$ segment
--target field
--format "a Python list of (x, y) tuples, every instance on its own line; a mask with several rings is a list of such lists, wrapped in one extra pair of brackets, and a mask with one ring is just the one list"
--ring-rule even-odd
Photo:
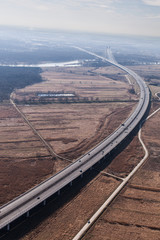
[[(55, 210), (55, 206), (50, 204), (50, 206), (43, 212), (36, 217), (42, 219), (44, 220), (37, 225), (34, 225), (34, 229), (30, 229), (30, 223), (24, 226), (29, 229), (30, 233), (19, 239), (27, 240), (31, 240), (35, 239), (37, 240), (48, 239), (52, 239), (57, 240), (62, 238), (66, 240), (73, 238), (75, 234), (79, 231), (88, 220), (97, 210), (104, 202), (110, 195), (119, 184), (120, 184), (121, 180), (116, 179), (107, 175), (107, 173), (115, 174), (117, 176), (121, 177), (125, 177), (131, 170), (139, 161), (143, 155), (141, 146), (138, 142), (136, 136), (132, 142), (127, 148), (127, 149), (114, 159), (114, 161), (107, 167), (105, 167), (102, 172), (98, 167), (93, 169), (94, 174), (96, 171), (97, 176), (93, 179), (85, 186), (79, 191), (77, 189), (77, 194), (73, 196), (70, 202), (65, 203), (64, 202), (60, 208)], [(96, 239), (106, 239), (101, 237), (101, 232), (96, 235)], [(105, 225), (102, 231), (102, 234), (105, 230)], [(43, 215), (47, 217), (43, 219)], [(24, 231), (23, 227), (20, 231)], [(134, 148), (136, 151), (132, 152)], [(137, 158), (137, 156), (140, 152), (140, 154)], [(63, 195), (61, 197), (63, 200)], [(58, 205), (58, 203), (55, 204)]]
[(143, 77), (146, 82), (149, 86), (150, 89), (152, 93), (152, 98), (153, 100), (157, 100), (157, 98), (155, 94), (155, 93), (160, 92), (160, 66), (158, 65), (147, 65), (142, 66), (138, 66), (134, 67), (132, 66), (131, 68), (141, 76)]
[(0, 185), (0, 201), (1, 205), (7, 202), (13, 198), (27, 190), (33, 186), (38, 183), (39, 172), (40, 172), (40, 179), (39, 181), (45, 179), (48, 174), (52, 172), (53, 167), (53, 163), (51, 158), (47, 151), (28, 126), (12, 106), (8, 104), (9, 105), (0, 105), (0, 132), (1, 136), (0, 143), (1, 141), (0, 154), (0, 174), (1, 178)]
[[(32, 187), (59, 171), (86, 152), (92, 148), (106, 137), (122, 123), (129, 115), (133, 110), (136, 104), (135, 102), (93, 102), (88, 103), (80, 102), (67, 104), (61, 103), (45, 104), (19, 105), (19, 109), (23, 112), (25, 116), (36, 130), (51, 147), (56, 154), (71, 161), (64, 160), (58, 157), (53, 157), (40, 139), (17, 111), (12, 104), (2, 104), (0, 107), (0, 132), (1, 136), (0, 161), (1, 168), (0, 204), (2, 205)], [(42, 91), (47, 92), (51, 90), (56, 91), (62, 90), (69, 91), (70, 82), (73, 81), (73, 86), (70, 90), (81, 96), (90, 98), (90, 96), (104, 100), (108, 100), (108, 96), (115, 101), (115, 96), (124, 100), (128, 99), (128, 94), (129, 85), (124, 75), (118, 80), (114, 80), (100, 76), (95, 76), (87, 75), (90, 69), (86, 68), (53, 68), (51, 69), (44, 69), (42, 76), (47, 80), (18, 90), (13, 93), (13, 98), (21, 98), (21, 102), (26, 94), (26, 92), (28, 97), (37, 91)], [(92, 90), (88, 89), (91, 82), (94, 82)], [(131, 97), (136, 98), (136, 95), (130, 94)], [(103, 72), (111, 71), (104, 68)], [(100, 89), (97, 91), (96, 86), (98, 85)], [(118, 92), (119, 84), (121, 90)], [(75, 73), (70, 73), (71, 69)]]
[[(104, 68), (69, 68), (63, 69), (59, 68), (45, 69), (42, 75), (46, 80), (43, 82), (17, 90), (13, 93), (13, 99), (18, 99), (20, 109), (36, 129), (50, 145), (57, 154), (72, 161), (90, 149), (107, 136), (125, 120), (134, 109), (136, 105), (137, 95), (129, 92), (132, 87), (124, 73), (112, 67), (106, 67)], [(63, 195), (53, 204), (52, 202), (43, 210), (24, 224), (7, 235), (7, 239), (39, 240), (64, 239), (72, 239), (74, 236), (110, 195), (121, 182), (120, 177), (125, 178), (143, 157), (144, 153), (136, 135), (127, 148), (118, 155), (114, 159), (108, 166), (94, 168), (92, 172), (95, 178), (90, 177), (89, 183), (85, 178), (86, 183), (83, 187), (74, 186), (75, 192), (71, 191)], [(159, 239), (159, 233), (160, 229), (159, 220), (159, 193), (160, 189), (159, 174), (159, 120), (160, 113), (157, 113), (144, 124), (142, 130), (142, 136), (150, 154), (148, 159), (141, 169), (135, 175), (119, 195), (102, 215), (89, 231), (83, 239), (93, 239)], [(10, 137), (14, 143), (20, 138), (23, 142), (24, 138), (23, 132), (27, 131), (26, 139), (29, 152), (23, 152), (15, 145), (14, 152), (18, 157), (22, 154), (20, 159), (17, 162), (11, 158), (12, 150), (8, 144), (10, 150), (7, 154), (2, 168), (3, 178), (2, 195), (9, 194), (9, 184), (11, 189), (15, 189), (12, 193), (17, 194), (24, 189), (25, 181), (28, 188), (46, 178), (70, 163), (67, 161), (51, 157), (49, 153), (33, 132), (29, 130), (28, 126), (15, 111), (12, 105), (3, 105), (4, 119), (8, 118), (8, 125), (12, 122), (12, 128), (8, 128), (4, 135), (6, 139)], [(74, 103), (60, 103), (59, 100), (53, 103), (48, 104), (47, 100), (45, 104), (37, 104), (38, 99), (31, 105), (23, 105), (24, 97), (26, 101), (36, 96), (37, 92), (42, 92), (47, 93), (48, 91), (55, 92), (63, 91), (66, 92), (73, 92), (80, 98)], [(29, 180), (20, 175), (18, 181), (23, 183), (19, 189), (9, 183), (16, 177), (11, 169), (17, 168), (20, 173), (25, 166), (26, 177), (32, 175), (31, 169), (34, 169), (36, 175)], [(159, 66), (149, 66), (135, 67), (131, 66), (146, 79), (148, 76), (153, 74), (159, 76)], [(10, 133), (17, 125), (17, 121), (22, 124), (20, 133), (15, 136)], [(151, 106), (150, 113), (159, 108), (160, 104), (155, 96), (154, 101)], [(152, 95), (159, 91), (159, 86), (151, 86)], [(33, 142), (37, 143), (38, 149), (41, 145), (41, 152), (36, 153)], [(82, 102), (81, 98), (88, 98), (91, 102)], [(6, 175), (6, 167), (10, 169), (11, 174)], [(3, 134), (5, 121), (0, 129)], [(139, 92), (137, 86), (134, 86), (135, 92)], [(4, 152), (5, 143), (0, 151)], [(117, 176), (115, 177), (108, 176), (108, 173)], [(1, 203), (5, 203), (5, 198), (3, 198)], [(9, 177), (6, 184), (6, 176)], [(154, 79), (150, 79), (149, 84)], [(98, 98), (98, 102), (93, 100)], [(31, 157), (35, 160), (30, 161)], [(130, 80), (133, 85), (133, 79)]]
[[(112, 203), (93, 226), (83, 239), (127, 239), (159, 239), (159, 233), (160, 229), (159, 222), (159, 203), (160, 199), (159, 192), (160, 188), (159, 175), (159, 131), (156, 130), (158, 125), (160, 112), (145, 123), (142, 130), (142, 136), (150, 153), (150, 155), (147, 161), (131, 180), (116, 199)], [(33, 229), (30, 224), (25, 225), (25, 227), (20, 228), (21, 232), (29, 228), (30, 232), (23, 237), (19, 234), (20, 239), (26, 240), (30, 240), (34, 239), (38, 240), (47, 239), (72, 239), (75, 235), (88, 220), (97, 210), (101, 205), (109, 196), (114, 189), (120, 184), (120, 180), (114, 178), (107, 175), (107, 173), (111, 173), (119, 177), (125, 177), (142, 158), (144, 154), (137, 137), (135, 137), (129, 146), (120, 154), (114, 159), (110, 165), (101, 171), (97, 168), (92, 171), (97, 171), (98, 175), (79, 191), (76, 195), (72, 197), (71, 201), (62, 204), (58, 209), (51, 203), (46, 210), (36, 216), (44, 222), (39, 222)], [(155, 110), (160, 107), (160, 103), (152, 104), (151, 113)], [(154, 143), (156, 142), (157, 147), (149, 142), (152, 137)], [(64, 198), (62, 194), (61, 199)]]
[[(21, 107), (21, 109), (25, 115), (36, 129), (43, 137), (52, 147), (55, 152), (59, 155), (69, 159), (73, 160), (79, 157), (97, 144), (107, 136), (115, 129), (121, 124), (121, 121), (125, 120), (135, 106), (135, 103), (115, 103), (117, 104), (109, 103), (102, 103), (80, 104), (56, 104), (37, 106), (25, 106)], [(117, 117), (120, 116), (120, 119)]]
[[(159, 136), (160, 132), (158, 127), (159, 123), (160, 112), (159, 112), (146, 122), (142, 130), (143, 134), (142, 136), (150, 153), (148, 160), (132, 179), (117, 198), (113, 201), (110, 207), (104, 213), (100, 218), (94, 227), (89, 232), (84, 239), (151, 239), (159, 239), (160, 226), (159, 221), (160, 213), (159, 209), (160, 199), (160, 184), (159, 177), (160, 173), (159, 162), (159, 146), (160, 148)], [(154, 104), (152, 107), (152, 111), (160, 107), (160, 104)]]
[[(40, 101), (49, 102), (60, 102), (67, 103), (71, 101), (74, 102), (88, 102), (111, 101), (122, 101), (137, 100), (137, 95), (130, 93), (130, 89), (132, 89), (132, 86), (128, 84), (128, 80), (126, 78), (125, 73), (120, 70), (118, 70), (114, 67), (94, 68), (74, 67), (76, 68), (62, 68), (53, 68), (43, 69), (42, 77), (46, 80), (42, 83), (38, 83), (31, 86), (28, 86), (22, 89), (17, 90), (12, 95), (15, 100), (20, 101), (26, 102), (30, 100), (36, 103)], [(38, 97), (39, 93), (72, 93), (76, 96), (66, 99), (66, 97), (60, 97), (58, 100), (54, 98), (46, 98)]]

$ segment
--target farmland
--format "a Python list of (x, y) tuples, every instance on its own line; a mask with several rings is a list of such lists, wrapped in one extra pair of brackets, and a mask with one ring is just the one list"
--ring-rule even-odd
[[(0, 128), (3, 138), (0, 153), (5, 158), (1, 160), (2, 178), (1, 197), (1, 205), (9, 200), (62, 169), (70, 163), (62, 158), (73, 161), (100, 142), (112, 132), (129, 116), (136, 106), (138, 97), (138, 88), (134, 83), (133, 79), (129, 80), (122, 71), (110, 66), (96, 68), (86, 68), (82, 67), (68, 68), (44, 68), (41, 74), (43, 81), (14, 91), (12, 95), (13, 100), (17, 102), (19, 108), (34, 127), (50, 145), (59, 157), (53, 158), (39, 139), (31, 130), (27, 124), (10, 104), (1, 104), (1, 124)], [(159, 232), (158, 220), (159, 216), (159, 169), (158, 165), (159, 147), (159, 112), (154, 117), (147, 121), (142, 128), (142, 136), (150, 152), (150, 156), (146, 162), (120, 194), (113, 202), (83, 239), (107, 239), (122, 239), (137, 238), (145, 239), (149, 236), (153, 239), (157, 239)], [(109, 173), (124, 179), (142, 158), (144, 153), (136, 135), (126, 149), (117, 156), (108, 166), (104, 166), (103, 171), (99, 168), (93, 169), (96, 176), (80, 188), (75, 186), (76, 195), (72, 192), (67, 194), (69, 200), (63, 201), (64, 194), (55, 205), (51, 203), (46, 209), (33, 218), (34, 228), (28, 223), (21, 226), (18, 235), (15, 229), (8, 238), (16, 236), (23, 240), (36, 239), (71, 239), (110, 195), (119, 184), (120, 180), (107, 175)], [(159, 66), (132, 66), (149, 84), (152, 94), (153, 101), (151, 105), (150, 114), (160, 107), (158, 100), (154, 93), (159, 92), (159, 86), (153, 86), (152, 82), (159, 77)], [(75, 98), (61, 99), (44, 97), (40, 99), (37, 93), (74, 93)], [(157, 78), (148, 78), (154, 73)], [(129, 91), (133, 88), (134, 92)]]

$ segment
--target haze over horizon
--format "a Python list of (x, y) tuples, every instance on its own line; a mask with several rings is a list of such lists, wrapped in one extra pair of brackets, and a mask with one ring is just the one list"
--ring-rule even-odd
[(146, 36), (160, 36), (160, 0), (136, 0), (132, 1), (128, 0), (62, 0), (26, 0), (7, 0), (1, 1), (0, 16), (0, 26), (13, 26), (59, 30), (72, 31), (79, 31), (100, 33), (119, 34)]

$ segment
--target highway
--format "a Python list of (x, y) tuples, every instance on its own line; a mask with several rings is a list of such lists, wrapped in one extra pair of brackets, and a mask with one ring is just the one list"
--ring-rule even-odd
[(39, 204), (45, 205), (47, 198), (56, 193), (60, 193), (60, 190), (65, 186), (72, 183), (75, 179), (79, 177), (83, 177), (83, 173), (90, 169), (94, 165), (100, 161), (103, 157), (109, 153), (121, 143), (132, 131), (135, 127), (139, 124), (147, 110), (149, 104), (150, 98), (149, 90), (147, 86), (144, 82), (141, 77), (131, 70), (113, 61), (111, 61), (94, 53), (85, 50), (81, 48), (75, 47), (78, 49), (94, 56), (112, 64), (123, 70), (127, 73), (134, 77), (140, 88), (140, 98), (137, 106), (133, 113), (130, 116), (119, 128), (105, 139), (98, 145), (89, 152), (84, 155), (71, 164), (61, 171), (35, 187), (16, 198), (11, 201), (0, 208), (0, 228), (7, 227), (8, 231), (10, 228), (10, 224), (15, 220), (24, 214), (29, 215), (29, 211)]
[(117, 62), (114, 56), (113, 55), (110, 47), (107, 47), (107, 51), (108, 59), (109, 60), (117, 64)]

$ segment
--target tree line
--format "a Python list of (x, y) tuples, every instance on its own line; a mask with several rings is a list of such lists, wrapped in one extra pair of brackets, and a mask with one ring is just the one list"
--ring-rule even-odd
[(10, 95), (14, 89), (23, 88), (28, 85), (29, 85), (43, 81), (42, 80), (42, 78), (40, 74), (41, 73), (41, 69), (39, 68), (19, 67), (0, 67), (0, 102), (1, 102), (10, 98)]

